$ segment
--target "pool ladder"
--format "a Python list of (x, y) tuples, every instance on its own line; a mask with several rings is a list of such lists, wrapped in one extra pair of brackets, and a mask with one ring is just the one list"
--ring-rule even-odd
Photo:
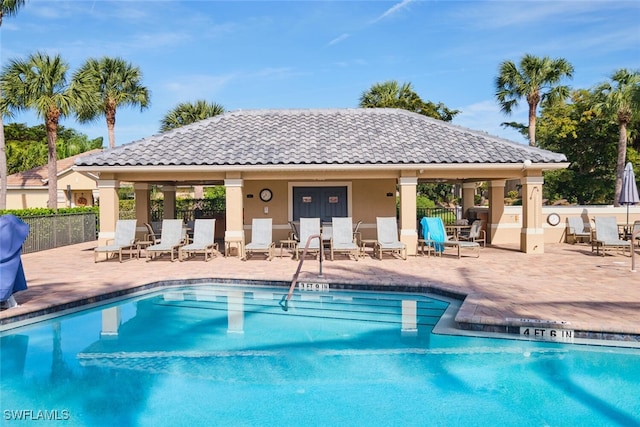
[(323, 277), (322, 268), (322, 264), (324, 248), (323, 243), (322, 234), (308, 236), (303, 252), (302, 256), (300, 258), (297, 269), (292, 279), (288, 294), (283, 296), (279, 303), (283, 311), (288, 311), (288, 303), (292, 296), (297, 283), (299, 274), (301, 270), (303, 263), (308, 251), (310, 243), (314, 239), (319, 239), (319, 270), (318, 277), (321, 278)]

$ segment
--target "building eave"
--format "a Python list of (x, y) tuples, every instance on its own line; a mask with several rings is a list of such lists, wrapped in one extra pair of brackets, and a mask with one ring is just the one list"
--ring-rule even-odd
[(356, 164), (329, 164), (297, 165), (192, 165), (150, 166), (74, 166), (74, 170), (78, 172), (95, 174), (108, 173), (112, 174), (123, 173), (162, 173), (185, 172), (194, 173), (247, 172), (288, 172), (334, 171), (401, 170), (433, 170), (454, 171), (503, 170), (513, 171), (526, 169), (531, 170), (555, 170), (567, 168), (571, 163), (565, 162), (556, 163), (498, 163), (420, 164), (372, 164), (368, 165)]

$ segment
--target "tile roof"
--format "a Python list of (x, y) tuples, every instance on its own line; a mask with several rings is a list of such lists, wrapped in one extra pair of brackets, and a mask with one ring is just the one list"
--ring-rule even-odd
[(312, 165), (352, 165), (419, 164), (521, 163), (528, 159), (535, 163), (553, 163), (566, 162), (565, 155), (527, 146), (400, 109), (357, 109), (248, 110), (231, 112), (121, 146), (108, 151), (76, 160), (77, 166), (190, 166)]
[[(46, 187), (48, 184), (48, 165), (43, 165), (24, 171), (13, 174), (7, 176), (7, 187)], [(58, 159), (56, 163), (58, 175), (72, 167), (77, 159), (102, 152), (102, 149), (95, 149), (77, 155), (62, 159)]]

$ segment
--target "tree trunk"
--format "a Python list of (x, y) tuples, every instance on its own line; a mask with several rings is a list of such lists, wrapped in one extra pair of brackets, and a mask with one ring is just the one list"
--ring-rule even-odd
[(536, 109), (537, 105), (529, 103), (529, 110), (528, 121), (529, 125), (528, 129), (529, 143), (530, 146), (535, 147), (537, 146), (536, 141)]
[(0, 114), (0, 210), (6, 209), (7, 189), (7, 162), (5, 142), (3, 120), (2, 114)]
[(46, 126), (48, 150), (48, 202), (47, 206), (52, 209), (57, 210), (57, 154), (56, 147), (57, 131), (59, 114), (55, 112), (47, 114), (45, 126)]
[(616, 171), (615, 191), (614, 200), (614, 206), (620, 206), (619, 199), (621, 194), (622, 188), (622, 184), (624, 172), (626, 155), (627, 139), (627, 123), (623, 121), (619, 123), (619, 130), (618, 153)]
[(115, 148), (115, 137), (114, 130), (116, 119), (116, 111), (115, 106), (113, 102), (108, 102), (107, 109), (106, 107), (105, 114), (108, 131), (109, 145), (110, 149)]

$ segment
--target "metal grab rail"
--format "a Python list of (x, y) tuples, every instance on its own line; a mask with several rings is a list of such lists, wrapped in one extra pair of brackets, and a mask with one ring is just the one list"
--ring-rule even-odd
[(284, 311), (288, 311), (288, 302), (291, 298), (298, 280), (298, 277), (302, 267), (305, 258), (309, 248), (310, 242), (315, 238), (319, 238), (319, 245), (320, 249), (319, 256), (319, 272), (318, 277), (322, 278), (322, 260), (324, 248), (323, 247), (322, 234), (309, 236), (305, 245), (302, 256), (300, 258), (297, 269), (292, 279), (288, 294), (283, 296), (279, 303), (283, 310)]
[(631, 272), (636, 272), (635, 263), (635, 251), (634, 246), (636, 238), (640, 236), (640, 228), (639, 228), (635, 226), (636, 222), (634, 225), (632, 230), (630, 244), (631, 242)]

